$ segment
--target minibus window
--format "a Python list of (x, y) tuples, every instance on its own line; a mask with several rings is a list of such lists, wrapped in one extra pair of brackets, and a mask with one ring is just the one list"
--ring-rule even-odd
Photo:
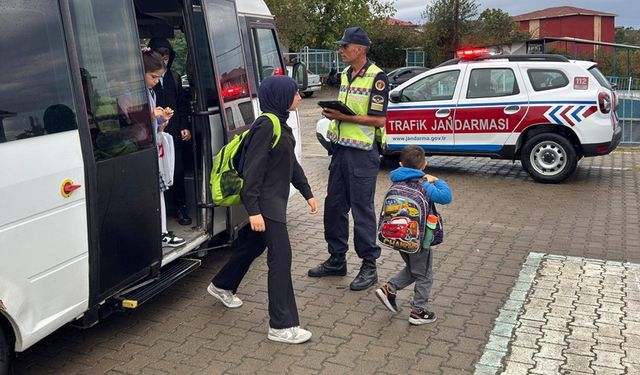
[(3, 46), (20, 46), (15, 48), (3, 48), (0, 60), (0, 71), (4, 77), (0, 80), (0, 143), (77, 129), (77, 125), (70, 74), (59, 8), (56, 3), (29, 0), (17, 2), (0, 2), (0, 31)]
[[(208, 21), (210, 37), (213, 41), (220, 79), (221, 93), (225, 108), (242, 104), (251, 100), (245, 59), (242, 46), (238, 20), (233, 2), (208, 0), (211, 4), (205, 13)], [(233, 111), (234, 116), (227, 118), (227, 127), (231, 130), (248, 125), (254, 120), (252, 115), (250, 121), (236, 114), (240, 111)]]
[(266, 77), (276, 74), (284, 74), (284, 72), (279, 55), (276, 41), (274, 29), (263, 29), (259, 28), (257, 29), (253, 29), (254, 39), (256, 42), (256, 54), (258, 61), (258, 71), (260, 79), (260, 83)]
[(153, 137), (151, 127), (151, 118), (148, 100), (148, 90), (145, 86), (137, 31), (133, 22), (122, 22), (135, 19), (129, 0), (116, 0), (108, 2), (97, 0), (71, 0), (71, 8), (75, 39), (79, 53), (80, 67), (86, 107), (96, 160), (102, 160), (130, 153), (153, 145)]
[(194, 8), (194, 40), (195, 48), (199, 51), (196, 55), (197, 62), (200, 69), (200, 74), (202, 79), (198, 80), (204, 89), (205, 97), (207, 108), (218, 107), (219, 105), (218, 93), (216, 85), (215, 86), (216, 81), (212, 64), (212, 60), (209, 43), (206, 31), (206, 26), (204, 17), (200, 8)]

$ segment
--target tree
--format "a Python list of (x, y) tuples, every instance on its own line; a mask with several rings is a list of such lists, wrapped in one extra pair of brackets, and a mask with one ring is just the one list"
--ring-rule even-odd
[(307, 4), (308, 0), (265, 0), (270, 10), (274, 15), (280, 40), (286, 48), (295, 49), (299, 49), (306, 45), (312, 31), (312, 24), (309, 23), (307, 18)]
[(428, 5), (423, 13), (423, 17), (427, 22), (425, 25), (426, 43), (429, 51), (428, 55), (433, 65), (443, 60), (448, 56), (452, 56), (453, 52), (459, 47), (462, 36), (471, 34), (478, 8), (478, 4), (473, 0), (435, 0), (432, 4)]
[(499, 45), (528, 39), (528, 33), (520, 31), (516, 22), (514, 22), (508, 14), (500, 9), (491, 8), (483, 11), (476, 22), (476, 32), (466, 36), (469, 42), (479, 45), (485, 46), (490, 45)]
[(381, 20), (377, 25), (373, 25), (369, 34), (372, 42), (369, 58), (374, 61), (379, 66), (386, 69), (391, 69), (404, 66), (406, 61), (406, 49), (421, 48), (424, 44), (424, 39), (422, 33), (416, 31), (406, 27), (389, 25), (385, 20)]
[(265, 0), (275, 17), (281, 41), (291, 49), (296, 50), (306, 46), (317, 48), (334, 48), (332, 42), (340, 38), (345, 28), (353, 26), (360, 26), (367, 29), (379, 19), (394, 15), (393, 0), (352, 0), (348, 1), (340, 0)]
[(188, 54), (186, 41), (184, 33), (180, 31), (175, 31), (175, 38), (171, 41), (172, 47), (176, 53), (175, 59), (172, 65), (172, 69), (180, 75), (186, 74), (186, 67), (185, 69), (186, 62), (186, 58)]

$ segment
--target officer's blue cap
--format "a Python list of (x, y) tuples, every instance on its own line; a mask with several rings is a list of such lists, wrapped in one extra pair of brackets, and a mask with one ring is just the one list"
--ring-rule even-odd
[(372, 44), (367, 33), (360, 27), (350, 27), (345, 30), (342, 39), (333, 43), (338, 45), (355, 44), (360, 45), (368, 47)]

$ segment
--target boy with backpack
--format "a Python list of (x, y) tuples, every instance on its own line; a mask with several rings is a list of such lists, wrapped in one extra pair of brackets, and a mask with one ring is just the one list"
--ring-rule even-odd
[(420, 146), (408, 145), (402, 151), (400, 157), (400, 167), (389, 173), (393, 184), (386, 196), (381, 215), (379, 227), (379, 238), (383, 244), (398, 250), (406, 265), (403, 269), (375, 292), (380, 301), (392, 312), (398, 312), (396, 301), (396, 292), (414, 283), (414, 296), (408, 321), (415, 326), (436, 321), (436, 312), (428, 311), (426, 307), (433, 282), (431, 244), (434, 237), (427, 227), (427, 217), (435, 218), (432, 214), (437, 214), (433, 203), (448, 204), (452, 199), (451, 191), (446, 182), (423, 172), (427, 165), (424, 151)]

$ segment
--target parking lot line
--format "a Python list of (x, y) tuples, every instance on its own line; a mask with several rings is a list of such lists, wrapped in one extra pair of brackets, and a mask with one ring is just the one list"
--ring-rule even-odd
[(510, 342), (512, 338), (518, 315), (524, 304), (526, 297), (532, 286), (536, 273), (545, 254), (541, 253), (531, 252), (523, 265), (517, 280), (511, 293), (508, 299), (500, 311), (483, 353), (476, 365), (475, 372), (476, 375), (495, 374), (501, 367), (502, 359), (506, 356)]
[(640, 351), (637, 333), (640, 317), (637, 312), (640, 307), (640, 264), (579, 257), (530, 253), (523, 267), (508, 299), (502, 308), (480, 359), (476, 365), (475, 374), (550, 373), (572, 372), (589, 373), (604, 371), (634, 373), (640, 364), (636, 354)]

